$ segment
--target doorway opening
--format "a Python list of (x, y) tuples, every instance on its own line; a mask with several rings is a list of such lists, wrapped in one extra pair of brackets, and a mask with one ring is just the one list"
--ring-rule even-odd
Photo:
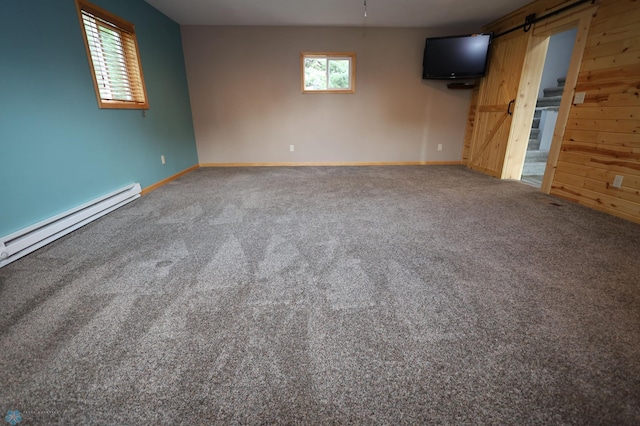
[(554, 34), (549, 37), (549, 42), (544, 64), (534, 115), (532, 123), (521, 177), (521, 181), (530, 185), (541, 188), (561, 102), (564, 90), (567, 73), (570, 65), (578, 28), (574, 28)]

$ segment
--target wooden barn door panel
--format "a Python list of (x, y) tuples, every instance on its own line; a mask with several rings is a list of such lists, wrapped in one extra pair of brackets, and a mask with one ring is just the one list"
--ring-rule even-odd
[(469, 167), (496, 177), (501, 177), (506, 150), (512, 122), (512, 114), (515, 109), (516, 100), (530, 33), (525, 33), (520, 30), (493, 40), (491, 48), (489, 67), (487, 75), (483, 80), (481, 84), (478, 105), (476, 113), (476, 122), (469, 160)]

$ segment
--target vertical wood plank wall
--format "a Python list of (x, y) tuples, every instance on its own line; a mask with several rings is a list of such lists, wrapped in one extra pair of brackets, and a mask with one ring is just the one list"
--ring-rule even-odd
[[(580, 69), (576, 92), (586, 92), (585, 103), (571, 108), (551, 189), (552, 194), (610, 214), (640, 223), (640, 24), (640, 0), (600, 0), (598, 11), (591, 24), (585, 52)], [(534, 13), (540, 16), (575, 2), (575, 0), (538, 0), (512, 13), (489, 25), (485, 28), (498, 33), (523, 23), (525, 16)], [(473, 127), (475, 109), (472, 104), (468, 121), (467, 136)], [(621, 188), (615, 188), (611, 185), (616, 175), (624, 176)], [(462, 162), (473, 143), (465, 137), (465, 149)]]
[(514, 120), (522, 103), (518, 100), (518, 91), (522, 76), (527, 48), (531, 33), (520, 32), (516, 31), (494, 40), (489, 57), (489, 67), (487, 76), (481, 82), (474, 124), (473, 142), (468, 163), (468, 167), (496, 177), (503, 177), (504, 162), (510, 139), (513, 131)]
[(542, 16), (571, 4), (575, 3), (576, 0), (537, 0), (497, 20), (485, 27), (485, 30), (492, 31), (497, 34), (523, 24), (525, 21), (526, 16), (534, 13), (538, 16)]
[[(640, 223), (640, 2), (633, 0), (603, 0), (592, 22), (575, 92), (586, 92), (585, 103), (571, 107), (551, 190), (553, 194), (632, 221)], [(612, 184), (616, 175), (623, 176), (622, 187), (614, 188)]]
[(468, 165), (471, 148), (474, 127), (476, 114), (476, 109), (478, 105), (479, 93), (479, 85), (476, 85), (472, 92), (470, 103), (467, 125), (465, 132), (463, 149), (462, 158), (462, 164)]

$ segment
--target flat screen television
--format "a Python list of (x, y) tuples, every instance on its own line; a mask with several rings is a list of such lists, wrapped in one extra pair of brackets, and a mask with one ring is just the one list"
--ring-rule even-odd
[(488, 33), (478, 34), (430, 38), (426, 39), (423, 61), (423, 79), (458, 79), (483, 77), (486, 71), (489, 47), (491, 42), (492, 34)]

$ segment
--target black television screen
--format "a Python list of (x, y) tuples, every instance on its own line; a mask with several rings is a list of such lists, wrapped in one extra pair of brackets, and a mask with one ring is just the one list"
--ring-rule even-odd
[(423, 61), (423, 79), (448, 79), (481, 77), (485, 75), (487, 64), (488, 51), (492, 34), (486, 33), (484, 34), (477, 34), (447, 37), (427, 38), (425, 46)]

